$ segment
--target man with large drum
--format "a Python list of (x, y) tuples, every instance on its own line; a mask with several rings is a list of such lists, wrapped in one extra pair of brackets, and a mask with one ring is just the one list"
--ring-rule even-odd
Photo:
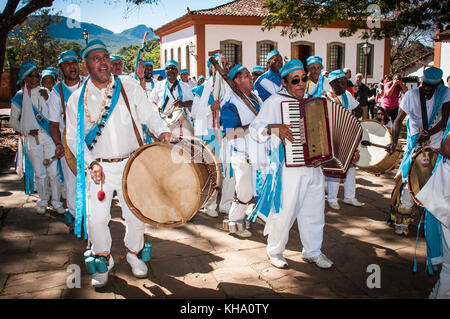
[(394, 223), (395, 233), (401, 235), (409, 235), (408, 225), (413, 221), (413, 214), (412, 210), (414, 203), (407, 180), (412, 158), (415, 151), (426, 145), (433, 148), (439, 148), (450, 111), (450, 89), (445, 87), (441, 82), (443, 73), (441, 69), (434, 67), (430, 67), (424, 70), (424, 76), (421, 87), (407, 91), (400, 104), (400, 108), (399, 113), (392, 127), (393, 143), (389, 146), (391, 154), (396, 148), (403, 121), (408, 114), (409, 118), (407, 124), (407, 148), (401, 162), (397, 176), (397, 183), (393, 193), (397, 200), (391, 211), (390, 222)]
[[(132, 269), (133, 275), (139, 278), (145, 277), (148, 270), (146, 264), (137, 256), (144, 246), (144, 224), (129, 209), (124, 199), (122, 188), (122, 179), (123, 171), (131, 153), (139, 147), (138, 138), (142, 139), (142, 131), (137, 128), (146, 123), (154, 135), (162, 142), (169, 142), (172, 135), (162, 121), (157, 112), (148, 101), (144, 91), (137, 81), (127, 76), (112, 76), (111, 71), (110, 56), (105, 45), (100, 40), (92, 40), (82, 51), (83, 65), (89, 73), (90, 77), (83, 86), (72, 94), (67, 105), (67, 122), (66, 133), (68, 146), (77, 158), (77, 186), (75, 234), (80, 237), (83, 224), (92, 244), (92, 253), (97, 271), (92, 271), (92, 285), (99, 288), (108, 282), (108, 273), (115, 264), (110, 254), (112, 241), (109, 227), (111, 204), (114, 190), (117, 193), (126, 225), (126, 231), (124, 241), (127, 251), (126, 258)], [(104, 198), (96, 196), (99, 192), (104, 194)]]

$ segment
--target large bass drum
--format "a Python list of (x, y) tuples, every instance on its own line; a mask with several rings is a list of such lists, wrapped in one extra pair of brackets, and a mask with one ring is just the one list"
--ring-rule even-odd
[[(354, 164), (359, 168), (365, 171), (376, 174), (384, 174), (394, 168), (399, 161), (402, 153), (397, 151), (390, 155), (385, 149), (374, 146), (363, 146), (361, 143), (358, 148), (360, 155), (360, 159)], [(373, 120), (360, 121), (363, 130), (362, 141), (366, 140), (372, 143), (385, 146), (392, 143), (392, 136), (388, 128), (377, 121)]]
[(62, 141), (62, 143), (64, 147), (64, 149), (66, 161), (69, 167), (75, 176), (77, 175), (77, 163), (76, 158), (68, 146), (66, 138), (66, 130), (64, 129)]
[(425, 184), (427, 183), (431, 176), (439, 154), (439, 150), (434, 148), (428, 147), (423, 147), (425, 148), (420, 148), (412, 155), (411, 160), (411, 164), (408, 173), (408, 184), (410, 193), (415, 203), (421, 207), (424, 207), (422, 203), (415, 197), (420, 191)]
[(130, 156), (123, 173), (122, 187), (125, 201), (130, 209), (140, 220), (153, 226), (170, 228), (178, 226), (190, 220), (199, 209), (207, 205), (215, 196), (221, 184), (221, 166), (212, 149), (203, 141), (194, 137), (183, 137), (177, 144), (170, 144), (153, 143), (144, 145), (139, 148)]

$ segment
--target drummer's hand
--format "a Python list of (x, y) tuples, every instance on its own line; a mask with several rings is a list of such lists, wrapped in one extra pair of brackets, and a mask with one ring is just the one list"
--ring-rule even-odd
[(97, 162), (93, 162), (90, 167), (91, 167), (91, 177), (95, 184), (99, 184), (102, 180), (103, 184), (105, 180), (105, 174), (103, 173), (103, 169), (101, 165)]
[(210, 108), (212, 112), (214, 112), (218, 110), (219, 110), (220, 106), (220, 102), (218, 101), (219, 100), (215, 101), (211, 104)]
[(269, 124), (268, 134), (274, 134), (278, 136), (283, 142), (284, 143), (286, 139), (290, 141), (290, 142), (294, 142), (295, 140), (292, 134), (292, 132), (290, 128), (294, 125), (290, 124), (290, 125), (281, 124)]
[(417, 142), (418, 140), (419, 145), (426, 142), (430, 139), (430, 136), (428, 131), (423, 130), (420, 132)]
[(359, 150), (356, 150), (352, 158), (352, 162), (353, 164), (357, 162), (358, 162), (358, 161), (360, 158), (360, 154)]
[(172, 134), (171, 132), (164, 132), (166, 133), (162, 133), (158, 138), (160, 142), (165, 143), (170, 143), (172, 140), (173, 139)]
[(176, 107), (182, 107), (182, 100), (181, 102), (178, 98), (174, 101), (173, 106)]
[(64, 157), (65, 153), (65, 150), (63, 145), (62, 144), (58, 144), (55, 149), (55, 155), (59, 158), (60, 158)]
[(393, 154), (396, 148), (397, 144), (395, 143), (391, 143), (386, 146), (387, 147), (386, 150), (389, 154)]

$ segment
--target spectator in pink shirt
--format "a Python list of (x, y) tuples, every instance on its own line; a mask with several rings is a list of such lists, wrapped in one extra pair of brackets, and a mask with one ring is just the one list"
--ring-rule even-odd
[(384, 87), (384, 93), (381, 106), (385, 109), (390, 117), (394, 121), (398, 113), (400, 93), (406, 93), (408, 90), (406, 86), (403, 83), (399, 74), (396, 74), (392, 81), (387, 82)]

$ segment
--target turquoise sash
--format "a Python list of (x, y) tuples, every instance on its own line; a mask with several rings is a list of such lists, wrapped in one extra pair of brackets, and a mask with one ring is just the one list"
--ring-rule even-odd
[(321, 74), (319, 77), (318, 86), (317, 84), (315, 91), (311, 93), (308, 93), (308, 96), (312, 98), (318, 98), (322, 96), (321, 92), (323, 91), (324, 76)]

